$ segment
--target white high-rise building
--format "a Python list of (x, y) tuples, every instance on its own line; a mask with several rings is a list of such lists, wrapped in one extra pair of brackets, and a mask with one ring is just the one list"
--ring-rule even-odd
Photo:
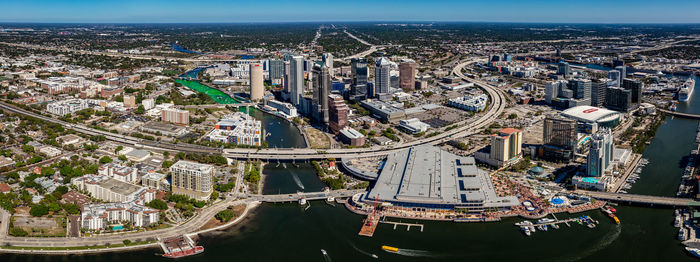
[(322, 61), (326, 68), (327, 67), (328, 69), (331, 77), (331, 79), (334, 74), (333, 69), (333, 55), (330, 53), (324, 53), (322, 57)]
[(302, 95), (304, 91), (304, 84), (303, 86), (304, 78), (304, 60), (303, 56), (292, 56), (290, 60), (288, 80), (289, 84), (290, 102), (295, 106), (299, 106), (300, 100)]
[(212, 165), (202, 164), (189, 161), (181, 160), (171, 166), (169, 170), (172, 172), (172, 190), (173, 194), (180, 194), (189, 196), (197, 200), (207, 200), (213, 191), (213, 182), (214, 168)]
[(150, 99), (146, 99), (142, 100), (142, 105), (143, 105), (145, 110), (149, 110), (155, 107), (155, 100), (152, 98), (148, 98)]
[(595, 134), (591, 136), (591, 145), (587, 161), (587, 168), (586, 172), (589, 177), (598, 177), (602, 176), (612, 167), (614, 147), (613, 138), (611, 130), (607, 128), (603, 128)]
[(263, 72), (263, 68), (261, 64), (257, 63), (249, 64), (250, 86), (250, 97), (251, 101), (256, 101), (261, 100), (264, 95)]
[(390, 72), (391, 68), (391, 62), (387, 58), (383, 57), (377, 61), (375, 69), (374, 90), (376, 90), (375, 95), (380, 94), (384, 94), (389, 93), (391, 80)]

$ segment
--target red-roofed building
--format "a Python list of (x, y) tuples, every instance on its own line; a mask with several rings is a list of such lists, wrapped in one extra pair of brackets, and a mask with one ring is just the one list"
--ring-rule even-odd
[(489, 158), (486, 162), (491, 165), (498, 167), (500, 167), (512, 164), (518, 161), (522, 155), (522, 131), (514, 128), (505, 128), (500, 130), (497, 134), (493, 134), (491, 138), (491, 145), (489, 154)]
[(11, 190), (10, 186), (6, 183), (0, 183), (0, 193), (7, 193), (11, 191)]

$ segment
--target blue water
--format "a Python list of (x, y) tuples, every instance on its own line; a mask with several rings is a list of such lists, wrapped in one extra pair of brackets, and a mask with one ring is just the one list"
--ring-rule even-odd
[(558, 205), (563, 203), (564, 201), (562, 199), (558, 198), (553, 198), (551, 201), (552, 204)]
[(176, 51), (181, 52), (193, 54), (204, 54), (202, 53), (190, 50), (176, 44), (170, 43), (171, 47)]
[(118, 231), (116, 230), (122, 230), (125, 228), (121, 225), (117, 225), (119, 226), (114, 226), (113, 225), (112, 230)]

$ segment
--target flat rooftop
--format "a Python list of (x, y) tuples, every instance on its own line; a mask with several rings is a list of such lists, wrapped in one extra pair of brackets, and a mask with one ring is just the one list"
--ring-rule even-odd
[(178, 131), (185, 128), (184, 126), (179, 126), (171, 124), (153, 121), (147, 123), (142, 126), (143, 128), (165, 132), (178, 133)]
[(488, 173), (478, 168), (473, 157), (462, 157), (452, 154), (437, 147), (426, 145), (422, 145), (394, 153), (389, 155), (376, 183), (367, 196), (371, 199), (376, 199), (380, 201), (422, 204), (455, 205), (455, 207), (479, 204), (485, 207), (502, 207), (518, 205), (520, 201), (514, 196), (498, 197)]

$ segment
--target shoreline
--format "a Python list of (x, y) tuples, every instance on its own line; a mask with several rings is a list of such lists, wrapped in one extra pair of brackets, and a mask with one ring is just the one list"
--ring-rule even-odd
[[(80, 255), (93, 254), (108, 253), (120, 251), (133, 251), (147, 249), (161, 246), (157, 240), (156, 242), (144, 244), (128, 246), (97, 248), (92, 249), (88, 246), (83, 246), (65, 247), (64, 249), (60, 249), (50, 250), (52, 249), (43, 250), (40, 248), (54, 248), (52, 247), (33, 247), (11, 246), (9, 248), (5, 246), (0, 246), (0, 253), (6, 253), (30, 255), (55, 255), (59, 256), (68, 255)], [(213, 228), (201, 230), (185, 234), (189, 236), (194, 236), (224, 229), (237, 224), (245, 218), (252, 209), (260, 205), (260, 202), (257, 201), (247, 202), (245, 211), (233, 220)]]

